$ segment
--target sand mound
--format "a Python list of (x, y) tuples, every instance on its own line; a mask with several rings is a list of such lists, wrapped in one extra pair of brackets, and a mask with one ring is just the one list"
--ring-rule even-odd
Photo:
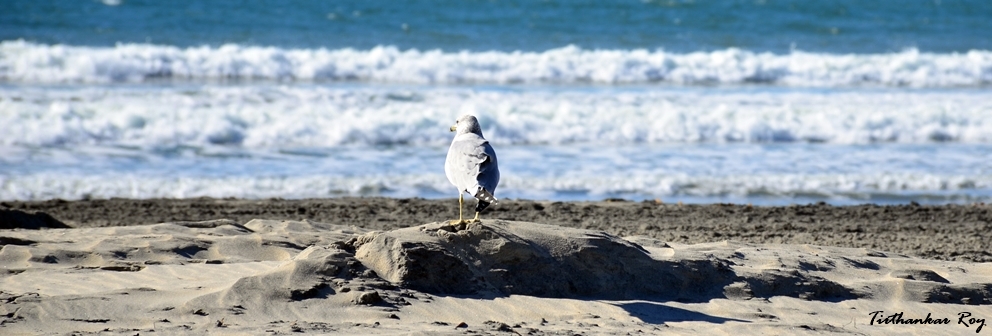
[(36, 212), (30, 213), (19, 210), (7, 209), (0, 209), (0, 229), (15, 229), (19, 228), (28, 229), (55, 228), (68, 228), (71, 227), (65, 224), (44, 212)]
[(591, 296), (617, 299), (639, 297), (647, 295), (686, 300), (717, 296), (736, 277), (726, 263), (715, 259), (665, 261), (652, 259), (648, 252), (637, 245), (606, 233), (524, 222), (488, 221), (484, 224), (474, 223), (457, 232), (449, 232), (446, 225), (438, 223), (381, 233), (371, 233), (357, 239), (357, 258), (383, 278), (402, 287), (437, 294), (487, 294), (504, 295), (517, 294), (547, 297), (582, 297)]

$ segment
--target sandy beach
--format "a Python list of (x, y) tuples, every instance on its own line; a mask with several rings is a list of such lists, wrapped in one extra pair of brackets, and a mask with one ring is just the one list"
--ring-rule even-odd
[(520, 334), (543, 335), (604, 334), (968, 334), (989, 332), (983, 326), (992, 315), (988, 231), (992, 218), (990, 205), (826, 206), (753, 207), (745, 205), (685, 205), (655, 202), (566, 202), (502, 201), (481, 222), (453, 228), (437, 222), (456, 216), (455, 200), (342, 198), (303, 200), (247, 200), (227, 199), (42, 201), (0, 203), (0, 266), (0, 329), (5, 334), (292, 334)]

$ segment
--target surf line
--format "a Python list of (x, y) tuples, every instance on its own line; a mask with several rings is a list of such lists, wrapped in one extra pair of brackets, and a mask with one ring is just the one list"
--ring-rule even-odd
[[(874, 311), (869, 314), (871, 317), (870, 325), (879, 324), (879, 325), (886, 324), (951, 324), (951, 320), (947, 318), (932, 318), (929, 312), (925, 318), (904, 318), (904, 313), (900, 312), (889, 315), (882, 315), (884, 311)], [(974, 318), (970, 312), (959, 312), (958, 317), (957, 324), (967, 327), (977, 326), (976, 333), (979, 333), (986, 324), (986, 319), (982, 318)]]

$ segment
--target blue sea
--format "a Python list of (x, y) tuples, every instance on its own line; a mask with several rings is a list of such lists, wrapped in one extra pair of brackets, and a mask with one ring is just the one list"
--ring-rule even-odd
[(498, 154), (502, 180), (495, 194), (500, 199), (575, 200), (627, 199), (695, 203), (721, 202), (782, 205), (825, 201), (832, 204), (972, 203), (992, 201), (992, 2), (983, 0), (831, 1), (705, 1), (701, 0), (533, 1), (481, 0), (445, 1), (283, 1), (5, 0), (0, 3), (0, 200), (191, 197), (304, 198), (359, 196), (446, 198), (458, 196), (444, 176), (443, 163), (451, 136), (447, 128), (462, 114), (475, 114)]

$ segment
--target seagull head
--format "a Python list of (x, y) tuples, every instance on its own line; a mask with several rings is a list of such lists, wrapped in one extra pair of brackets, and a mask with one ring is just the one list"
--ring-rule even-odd
[(481, 128), (476, 117), (472, 115), (464, 115), (457, 119), (455, 124), (448, 129), (452, 132), (457, 132), (458, 134), (475, 133), (481, 137), (482, 135)]

